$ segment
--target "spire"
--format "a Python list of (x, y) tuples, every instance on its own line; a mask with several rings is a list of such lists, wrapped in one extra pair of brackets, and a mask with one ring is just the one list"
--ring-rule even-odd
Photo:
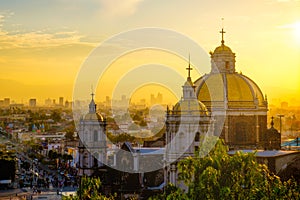
[(94, 101), (94, 95), (95, 95), (93, 91), (92, 91), (91, 95), (92, 97), (91, 101), (89, 105), (89, 113), (96, 113), (96, 105)]
[(274, 124), (274, 120), (273, 122), (274, 117), (272, 115), (271, 120), (271, 128), (273, 128)]
[(188, 75), (187, 80), (183, 86), (182, 85), (183, 89), (183, 98), (186, 99), (196, 98), (195, 91), (195, 87), (191, 79), (190, 73), (192, 69), (193, 70), (190, 63), (190, 54), (189, 57), (189, 61), (188, 68), (185, 69), (188, 71)]
[(92, 100), (94, 100), (94, 95), (95, 95), (93, 91), (93, 84), (91, 87), (92, 94), (91, 92)]
[(188, 68), (185, 69), (188, 70), (188, 80), (191, 80), (190, 73), (191, 70), (193, 70), (190, 65), (190, 53), (189, 56), (189, 61)]
[(224, 30), (224, 23), (223, 25), (224, 18), (222, 18), (222, 30), (219, 32), (223, 35), (222, 36), (221, 44), (224, 45), (224, 33), (226, 33)]
[(92, 92), (91, 94), (92, 98), (93, 101), (94, 99), (94, 95), (96, 95)]

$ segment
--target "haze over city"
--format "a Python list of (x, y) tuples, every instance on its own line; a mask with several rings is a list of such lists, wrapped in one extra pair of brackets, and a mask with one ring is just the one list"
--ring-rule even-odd
[[(167, 29), (186, 35), (203, 47), (207, 54), (220, 44), (221, 37), (219, 32), (223, 26), (225, 30), (225, 43), (231, 47), (237, 56), (237, 71), (247, 75), (259, 84), (263, 93), (267, 94), (270, 104), (288, 100), (291, 105), (299, 104), (300, 76), (300, 19), (299, 9), (300, 2), (296, 0), (269, 0), (245, 2), (232, 0), (224, 2), (216, 1), (192, 1), (188, 3), (181, 1), (160, 1), (138, 0), (122, 1), (118, 0), (108, 1), (101, 0), (81, 1), (56, 0), (52, 1), (29, 1), (2, 1), (0, 13), (0, 61), (1, 71), (0, 78), (1, 98), (9, 97), (19, 102), (34, 98), (41, 102), (48, 98), (56, 98), (63, 96), (71, 101), (74, 83), (81, 66), (93, 50), (102, 42), (116, 34), (133, 29), (147, 27), (155, 27)], [(96, 92), (96, 98), (100, 101), (104, 100), (123, 73), (134, 67), (149, 63), (149, 59), (173, 68), (185, 78), (186, 72), (187, 60), (167, 53), (148, 50), (129, 53), (115, 61), (98, 84), (92, 87), (97, 88), (102, 87), (101, 91)], [(203, 74), (209, 72), (210, 67), (208, 62), (208, 66), (197, 66), (204, 70), (198, 73), (193, 71), (191, 75), (194, 81)], [(141, 88), (133, 95), (141, 96), (156, 92), (164, 91), (154, 87), (153, 91)], [(193, 59), (199, 55), (191, 55), (191, 64)], [(166, 94), (164, 100), (169, 100)], [(220, 18), (224, 18), (223, 24)], [(174, 95), (170, 92), (169, 96)]]
[(251, 1), (229, 0), (225, 1), (183, 0), (31, 0), (0, 1), (0, 200), (51, 199), (55, 200), (144, 199), (299, 199), (300, 191), (300, 0), (255, 0)]

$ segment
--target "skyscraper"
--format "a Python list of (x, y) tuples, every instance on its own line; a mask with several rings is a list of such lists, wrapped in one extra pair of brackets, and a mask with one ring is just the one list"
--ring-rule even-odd
[(63, 106), (64, 98), (63, 97), (59, 97), (59, 105), (62, 106)]
[(33, 98), (29, 100), (29, 106), (32, 107), (36, 107), (36, 99)]

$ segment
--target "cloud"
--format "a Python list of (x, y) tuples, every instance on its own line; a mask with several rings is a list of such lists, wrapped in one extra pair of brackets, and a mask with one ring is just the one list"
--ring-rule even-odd
[(70, 31), (50, 33), (49, 32), (48, 30), (37, 31), (25, 32), (21, 32), (17, 30), (11, 31), (10, 32), (3, 29), (3, 25), (5, 21), (6, 16), (4, 15), (0, 15), (0, 49), (23, 48), (46, 47), (50, 47), (59, 46), (67, 44), (81, 43), (80, 41), (84, 36), (75, 31)]
[(0, 49), (17, 48), (22, 48), (43, 47), (49, 47), (58, 46), (66, 44), (79, 43), (81, 38), (84, 37), (75, 33), (66, 35), (62, 35), (55, 33), (54, 34), (46, 33), (40, 31), (23, 33), (10, 34), (7, 32), (0, 30)]
[(135, 13), (136, 10), (138, 6), (143, 0), (100, 0), (102, 8), (101, 9), (101, 14), (106, 17), (114, 17), (129, 16)]

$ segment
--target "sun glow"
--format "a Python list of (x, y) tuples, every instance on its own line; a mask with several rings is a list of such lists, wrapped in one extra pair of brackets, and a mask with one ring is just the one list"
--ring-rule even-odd
[(293, 24), (292, 25), (292, 26), (296, 40), (299, 45), (300, 43), (300, 21), (298, 22), (297, 22)]

